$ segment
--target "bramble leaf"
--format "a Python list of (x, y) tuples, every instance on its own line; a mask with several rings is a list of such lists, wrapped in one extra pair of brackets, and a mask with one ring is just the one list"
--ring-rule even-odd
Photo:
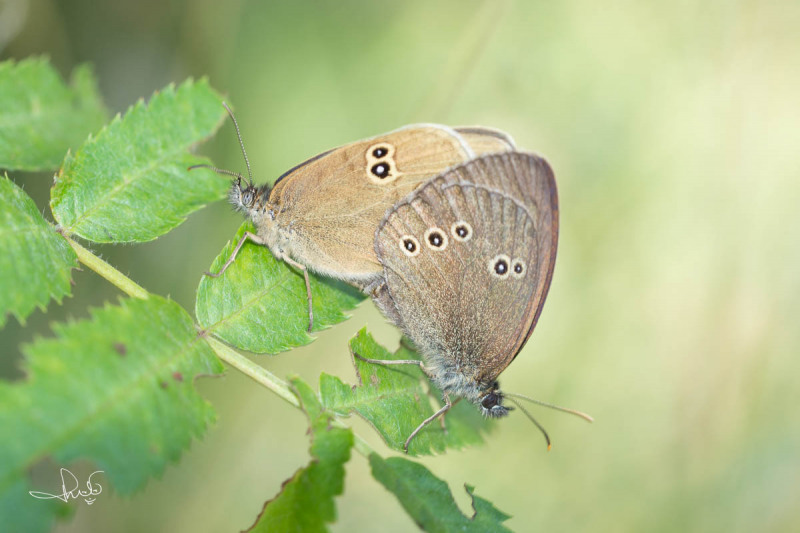
[(266, 503), (256, 522), (249, 531), (275, 531), (322, 532), (327, 531), (325, 524), (335, 521), (337, 515), (333, 497), (342, 494), (344, 487), (344, 464), (349, 460), (353, 441), (353, 435), (350, 429), (331, 427), (333, 415), (323, 409), (311, 388), (299, 378), (294, 378), (292, 383), (302, 407), (309, 419), (312, 443), (310, 451), (312, 459), (309, 465), (298, 470), (293, 477), (284, 483), (280, 492), (276, 497)]
[(6, 176), (0, 179), (0, 328), (4, 325), (9, 312), (21, 322), (37, 307), (44, 308), (51, 298), (59, 301), (70, 292), (71, 269), (77, 265), (76, 255), (67, 242), (45, 221), (31, 198)]
[(96, 242), (142, 242), (152, 240), (178, 226), (191, 213), (208, 203), (224, 197), (229, 183), (208, 169), (187, 170), (189, 166), (208, 161), (186, 152), (193, 146), (213, 134), (220, 125), (225, 113), (219, 95), (203, 80), (196, 82), (189, 80), (176, 89), (171, 85), (154, 95), (147, 104), (140, 100), (122, 118), (118, 116), (94, 137), (89, 139), (74, 153), (67, 156), (58, 174), (51, 195), (51, 208), (56, 219), (66, 231)]
[(0, 168), (31, 171), (57, 168), (69, 149), (79, 146), (90, 133), (97, 131), (107, 121), (107, 113), (97, 91), (96, 82), (91, 69), (86, 64), (73, 70), (70, 86), (65, 85), (58, 74), (45, 58), (31, 58), (17, 62), (10, 60), (0, 63)]
[[(240, 250), (235, 260), (219, 278), (203, 276), (198, 287), (195, 313), (199, 323), (211, 333), (235, 347), (252, 352), (273, 354), (310, 343), (314, 338), (307, 333), (308, 324), (307, 295), (302, 273), (275, 259), (267, 247), (248, 242)], [(349, 318), (343, 311), (354, 308), (365, 296), (355, 289), (343, 283), (309, 274), (313, 298), (314, 320), (314, 332)], [(245, 231), (256, 231), (248, 221), (240, 227), (233, 241), (229, 242), (212, 264), (210, 272), (219, 272)]]
[[(420, 423), (434, 413), (431, 403), (441, 397), (437, 390), (429, 390), (426, 377), (417, 365), (382, 365), (368, 363), (354, 357), (354, 363), (359, 379), (359, 386), (353, 387), (344, 383), (337, 377), (323, 373), (320, 378), (320, 396), (324, 407), (341, 415), (348, 415), (354, 411), (367, 420), (379, 433), (389, 447), (402, 452), (404, 442)], [(442, 452), (447, 448), (461, 448), (483, 442), (482, 432), (487, 432), (493, 425), (493, 420), (484, 420), (476, 408), (466, 402), (458, 402), (445, 416), (446, 433), (438, 420), (427, 425), (409, 444), (409, 454), (414, 455)], [(378, 344), (363, 328), (350, 342), (351, 352), (370, 359), (419, 359), (419, 354), (403, 345), (393, 355)], [(439, 408), (443, 403), (437, 401), (435, 405)]]
[[(201, 436), (215, 415), (213, 409), (196, 391), (193, 382), (196, 375), (221, 373), (223, 367), (206, 342), (198, 335), (188, 314), (174, 302), (152, 295), (147, 300), (133, 299), (122, 300), (119, 306), (108, 306), (93, 311), (90, 319), (54, 325), (55, 338), (37, 340), (24, 348), (27, 379), (11, 383), (0, 383), (0, 426), (7, 437), (0, 442), (0, 510), (15, 506), (14, 513), (4, 515), (13, 522), (3, 524), (4, 530), (28, 530), (28, 523), (12, 523), (45, 512), (47, 506), (25, 494), (30, 488), (25, 476), (30, 467), (48, 455), (61, 464), (83, 458), (94, 462), (120, 494), (128, 494), (142, 487), (150, 477), (160, 475), (168, 463), (176, 461), (194, 438)], [(20, 489), (26, 497), (19, 498)]]
[(384, 459), (376, 454), (371, 454), (369, 458), (373, 477), (396, 496), (406, 511), (423, 530), (430, 532), (441, 532), (445, 533), (454, 531), (473, 532), (510, 532), (502, 523), (510, 517), (496, 508), (489, 501), (474, 495), (474, 488), (465, 484), (465, 489), (472, 499), (472, 505), (475, 512), (472, 517), (465, 516), (458, 507), (447, 484), (432, 474), (425, 466), (400, 457)]

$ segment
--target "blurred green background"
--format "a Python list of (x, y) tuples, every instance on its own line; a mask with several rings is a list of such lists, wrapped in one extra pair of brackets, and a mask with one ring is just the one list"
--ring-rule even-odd
[[(486, 446), (422, 460), (435, 474), (447, 480), (465, 511), (464, 481), (513, 517), (507, 524), (518, 531), (609, 531), (674, 530), (797, 531), (800, 527), (800, 204), (800, 1), (559, 2), (445, 1), (368, 2), (347, 0), (290, 2), (151, 0), (0, 0), (0, 46), (2, 59), (46, 53), (65, 76), (79, 62), (93, 63), (107, 104), (115, 113), (173, 81), (205, 76), (233, 102), (258, 180), (267, 181), (319, 151), (416, 121), (489, 125), (509, 131), (521, 146), (546, 155), (556, 171), (561, 203), (561, 239), (553, 286), (537, 332), (502, 378), (503, 388), (588, 411), (597, 419), (593, 425), (553, 412), (535, 411), (554, 439), (554, 450), (547, 454), (540, 433), (521, 415), (502, 420)], [(77, 501), (74, 519), (56, 531), (230, 531), (249, 527), (263, 504), (308, 457), (304, 416), (233, 370), (225, 378), (199, 381), (199, 388), (218, 410), (218, 423), (173, 466), (130, 500), (105, 492), (91, 508)], [(199, 277), (242, 221), (222, 202), (201, 211), (169, 235), (146, 245), (93, 247), (152, 292), (169, 295), (191, 311)], [(366, 323), (386, 345), (395, 346), (400, 335), (365, 301), (348, 321), (322, 333), (312, 346), (257, 360), (277, 374), (299, 373), (313, 384), (322, 370), (354, 380), (345, 341)], [(416, 528), (393, 497), (370, 477), (367, 462), (356, 453), (350, 462), (335, 531), (407, 531)], [(118, 291), (89, 271), (75, 272), (74, 296), (32, 316), (25, 328), (12, 321), (0, 333), (0, 374), (19, 379), (20, 344), (49, 333), (49, 322), (87, 316), (87, 307), (117, 300)], [(233, 129), (228, 123), (202, 150), (225, 168), (243, 169)], [(51, 175), (13, 174), (46, 211)], [(352, 426), (380, 450), (387, 451), (366, 424), (355, 419)], [(43, 464), (47, 480), (55, 470)]]

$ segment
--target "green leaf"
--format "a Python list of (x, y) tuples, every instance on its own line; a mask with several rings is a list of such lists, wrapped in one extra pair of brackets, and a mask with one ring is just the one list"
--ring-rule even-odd
[(98, 94), (94, 75), (88, 66), (80, 66), (73, 71), (70, 87), (66, 86), (58, 74), (45, 58), (30, 58), (17, 63), (11, 60), (0, 63), (0, 168), (32, 171), (58, 168), (68, 149), (78, 146), (89, 134), (98, 130), (107, 121), (107, 113)]
[(70, 293), (71, 270), (77, 263), (75, 253), (65, 240), (45, 221), (31, 198), (6, 176), (0, 179), (0, 327), (4, 326), (8, 313), (12, 313), (22, 323), (37, 306), (43, 308), (52, 297), (60, 302), (62, 298)]
[(228, 181), (206, 169), (187, 170), (188, 166), (208, 162), (187, 152), (189, 148), (213, 134), (223, 121), (224, 113), (220, 97), (204, 80), (196, 82), (189, 80), (176, 89), (172, 85), (154, 95), (146, 106), (141, 100), (127, 112), (123, 118), (117, 117), (95, 137), (88, 140), (73, 154), (67, 156), (58, 174), (51, 195), (51, 208), (56, 219), (66, 231), (96, 242), (142, 242), (152, 240), (178, 226), (189, 214), (210, 202), (225, 197)]
[[(352, 387), (336, 377), (323, 373), (320, 378), (320, 396), (325, 407), (341, 415), (346, 415), (355, 412), (367, 420), (379, 433), (388, 446), (402, 452), (404, 442), (420, 423), (435, 412), (431, 405), (433, 399), (437, 410), (444, 404), (436, 400), (442, 396), (437, 390), (429, 390), (426, 377), (417, 365), (382, 365), (368, 363), (354, 357), (354, 363), (359, 380), (358, 387)], [(481, 433), (489, 430), (493, 424), (493, 420), (485, 420), (474, 406), (464, 402), (458, 402), (445, 416), (445, 432), (439, 420), (428, 424), (410, 443), (409, 454), (414, 455), (441, 452), (447, 448), (461, 448), (483, 442)], [(419, 355), (408, 347), (402, 345), (393, 355), (376, 342), (363, 328), (350, 342), (351, 352), (370, 359), (419, 359)]]
[[(142, 487), (150, 477), (160, 475), (168, 463), (176, 461), (194, 437), (200, 437), (215, 416), (211, 406), (197, 394), (193, 382), (196, 375), (221, 373), (223, 367), (206, 342), (198, 335), (188, 314), (174, 302), (152, 295), (147, 300), (131, 299), (92, 312), (91, 319), (54, 326), (55, 338), (38, 340), (24, 348), (28, 378), (17, 382), (0, 384), (0, 426), (7, 437), (0, 442), (0, 509), (21, 506), (17, 512), (5, 516), (12, 520), (45, 511), (41, 501), (30, 497), (19, 499), (19, 490), (47, 490), (28, 487), (25, 475), (29, 468), (48, 455), (61, 464), (81, 458), (89, 459), (104, 471), (102, 485), (110, 481), (121, 494), (128, 494)], [(6, 530), (27, 530), (21, 525), (3, 523)]]
[(506, 532), (511, 531), (501, 524), (510, 517), (496, 508), (490, 502), (473, 494), (474, 488), (465, 484), (465, 489), (472, 499), (472, 506), (475, 512), (472, 517), (465, 516), (458, 507), (447, 484), (435, 476), (425, 466), (400, 457), (383, 459), (376, 454), (371, 454), (369, 458), (373, 477), (396, 496), (406, 511), (415, 521), (419, 527), (428, 532)]
[[(202, 327), (233, 346), (252, 352), (273, 354), (306, 344), (314, 340), (307, 332), (308, 325), (307, 294), (302, 273), (275, 259), (267, 247), (248, 242), (242, 248), (229, 268), (218, 278), (203, 276), (197, 292), (196, 316)], [(354, 288), (339, 281), (319, 278), (310, 273), (314, 315), (314, 332), (349, 318), (343, 311), (354, 308), (365, 296)], [(240, 227), (233, 241), (229, 242), (211, 266), (211, 272), (219, 272), (246, 230), (256, 232), (251, 223), (247, 222)]]
[(323, 409), (311, 388), (299, 378), (294, 378), (292, 383), (303, 408), (309, 419), (312, 443), (310, 451), (312, 459), (309, 465), (298, 470), (293, 477), (284, 483), (280, 492), (275, 498), (266, 503), (256, 522), (249, 531), (314, 532), (322, 532), (327, 531), (325, 524), (334, 522), (336, 518), (335, 496), (342, 494), (344, 487), (344, 465), (349, 459), (354, 440), (350, 429), (332, 427), (333, 415)]

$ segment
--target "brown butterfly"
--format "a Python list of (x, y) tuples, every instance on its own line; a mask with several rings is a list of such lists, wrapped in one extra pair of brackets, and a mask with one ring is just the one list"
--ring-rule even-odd
[(235, 176), (230, 192), (230, 202), (255, 224), (257, 233), (246, 232), (220, 271), (210, 275), (216, 277), (222, 274), (234, 260), (241, 247), (248, 241), (267, 246), (275, 257), (302, 271), (306, 282), (309, 314), (309, 332), (313, 325), (312, 297), (307, 271), (343, 280), (369, 293), (381, 284), (383, 269), (375, 254), (373, 243), (375, 229), (388, 209), (414, 189), (446, 169), (475, 157), (477, 153), (501, 152), (514, 149), (514, 141), (500, 130), (478, 127), (454, 128), (433, 124), (410, 125), (394, 131), (324, 152), (287, 171), (272, 185), (255, 186), (234, 114), (225, 105), (235, 125), (248, 170), (249, 182), (243, 184), (241, 174), (211, 167), (214, 171)]
[[(502, 404), (504, 397), (523, 398), (590, 419), (589, 415), (500, 391), (497, 378), (526, 344), (540, 316), (553, 274), (558, 238), (558, 200), (553, 172), (545, 159), (529, 153), (507, 152), (479, 157), (433, 178), (393, 206), (380, 223), (375, 236), (375, 252), (384, 269), (384, 281), (372, 297), (381, 310), (411, 338), (425, 360), (366, 361), (381, 364), (418, 364), (444, 394), (444, 407), (425, 421), (406, 439), (405, 448), (419, 431), (453, 406), (451, 397), (464, 398), (477, 405), (485, 416), (503, 417), (510, 409)], [(544, 433), (549, 447), (549, 438), (535, 419), (531, 418)]]

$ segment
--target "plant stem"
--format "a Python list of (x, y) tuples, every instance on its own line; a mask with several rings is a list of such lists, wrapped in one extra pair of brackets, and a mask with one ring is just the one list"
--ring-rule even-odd
[[(360, 436), (353, 431), (354, 443), (354, 449), (366, 458), (370, 455), (377, 452)], [(341, 424), (345, 428), (349, 426)], [(335, 422), (340, 422), (336, 418)]]
[(266, 387), (293, 406), (299, 408), (300, 404), (297, 398), (291, 390), (288, 384), (261, 366), (255, 363), (225, 344), (208, 335), (205, 340), (222, 360), (257, 382)]
[(130, 296), (141, 299), (147, 299), (149, 294), (146, 290), (134, 282), (129, 278), (69, 237), (62, 234), (66, 240), (76, 253), (80, 262), (88, 267)]

